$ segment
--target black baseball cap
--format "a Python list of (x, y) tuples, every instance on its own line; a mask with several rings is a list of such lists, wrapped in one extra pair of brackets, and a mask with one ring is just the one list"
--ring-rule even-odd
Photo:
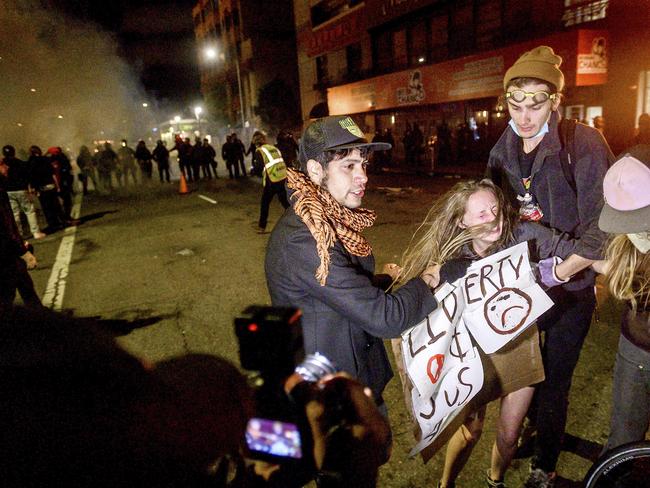
[(330, 116), (315, 120), (304, 130), (299, 147), (299, 161), (304, 164), (311, 159), (315, 159), (324, 152), (353, 148), (365, 148), (374, 151), (391, 149), (391, 144), (383, 142), (368, 142), (361, 130), (350, 116)]

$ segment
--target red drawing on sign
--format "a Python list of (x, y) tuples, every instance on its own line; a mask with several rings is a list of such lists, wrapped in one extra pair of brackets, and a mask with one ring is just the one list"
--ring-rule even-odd
[[(444, 362), (444, 355), (438, 354), (431, 357), (428, 362), (427, 367), (427, 374), (432, 383), (434, 384), (439, 380), (440, 376)], [(432, 373), (432, 364), (436, 361), (436, 369), (435, 373)]]

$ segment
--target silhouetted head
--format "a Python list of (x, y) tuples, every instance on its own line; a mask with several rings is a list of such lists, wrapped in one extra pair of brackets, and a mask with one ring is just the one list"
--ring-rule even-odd
[(2, 150), (3, 156), (6, 157), (11, 157), (9, 158), (15, 157), (15, 150), (14, 146), (10, 145), (5, 145)]

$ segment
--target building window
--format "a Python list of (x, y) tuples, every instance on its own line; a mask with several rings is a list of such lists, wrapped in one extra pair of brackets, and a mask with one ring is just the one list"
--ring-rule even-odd
[(327, 55), (322, 55), (317, 57), (316, 58), (316, 80), (317, 84), (323, 86), (327, 84), (328, 78), (328, 64)]
[(531, 20), (531, 9), (529, 5), (524, 3), (519, 0), (504, 0), (503, 18), (504, 26), (503, 25), (504, 38), (513, 40), (526, 38), (531, 36), (530, 30), (534, 24)]
[(449, 43), (450, 55), (455, 56), (466, 54), (472, 51), (474, 47), (474, 25), (473, 2), (466, 1), (455, 3), (450, 14)]
[(565, 27), (603, 19), (606, 17), (607, 9), (609, 4), (609, 0), (564, 0), (564, 12), (562, 20)]
[(347, 75), (350, 80), (355, 80), (359, 78), (361, 74), (362, 66), (362, 51), (360, 43), (357, 43), (346, 46)]
[(379, 72), (384, 72), (389, 71), (392, 67), (393, 58), (392, 57), (392, 32), (388, 31), (383, 31), (373, 38), (374, 60), (374, 68)]
[(483, 0), (477, 3), (476, 36), (476, 48), (479, 50), (489, 50), (497, 47), (501, 32), (501, 0)]
[(639, 73), (638, 84), (637, 111), (637, 120), (639, 115), (646, 113), (646, 114), (650, 113), (650, 71), (642, 71)]
[(409, 62), (410, 66), (416, 66), (428, 61), (428, 45), (427, 41), (428, 37), (427, 30), (427, 23), (425, 19), (423, 19), (409, 28)]
[(339, 15), (343, 14), (348, 10), (357, 5), (362, 3), (363, 0), (324, 0), (310, 8), (312, 28), (316, 27)]
[(407, 53), (407, 44), (406, 31), (407, 30), (404, 29), (393, 32), (392, 39), (393, 68), (397, 70), (403, 69), (407, 67), (408, 58)]
[(442, 61), (448, 59), (448, 33), (449, 21), (447, 13), (434, 17), (430, 19), (430, 43), (431, 49), (430, 53), (431, 61), (436, 62)]

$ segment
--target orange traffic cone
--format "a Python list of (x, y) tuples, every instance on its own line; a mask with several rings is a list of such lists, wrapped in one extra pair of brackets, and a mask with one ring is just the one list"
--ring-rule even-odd
[(190, 193), (190, 191), (188, 188), (186, 180), (184, 175), (181, 171), (180, 177), (179, 188), (178, 193), (182, 195)]

